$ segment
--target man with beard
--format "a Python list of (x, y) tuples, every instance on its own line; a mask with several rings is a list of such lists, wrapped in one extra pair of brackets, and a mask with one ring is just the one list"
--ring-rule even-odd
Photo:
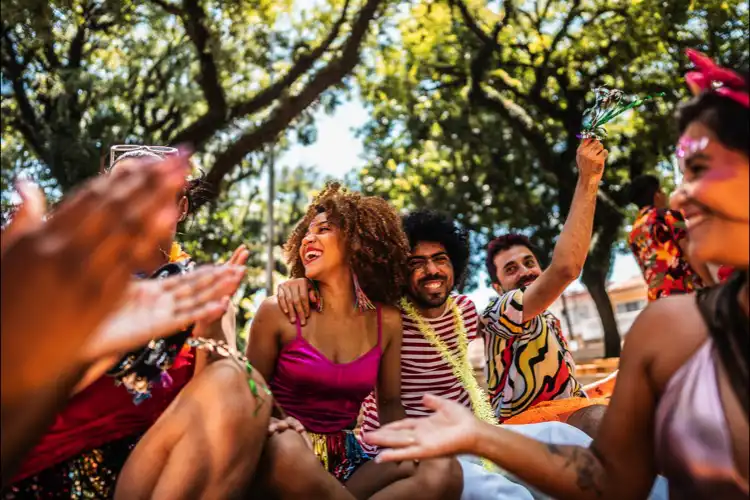
[[(456, 283), (460, 282), (467, 268), (469, 257), (468, 235), (448, 216), (431, 210), (419, 210), (404, 216), (403, 224), (411, 249), (408, 265), (408, 287), (401, 303), (403, 331), (401, 355), (401, 380), (402, 404), (408, 417), (425, 417), (433, 413), (422, 403), (423, 395), (430, 394), (450, 399), (477, 411), (475, 398), (487, 399), (484, 391), (479, 391), (467, 355), (468, 343), (477, 338), (478, 314), (474, 304), (467, 296), (454, 292)], [(487, 471), (476, 457), (459, 457), (464, 479), (463, 500), (510, 498), (530, 500), (533, 496), (527, 487), (500, 474)], [(305, 280), (290, 280), (278, 287), (278, 304), (293, 322), (299, 316), (302, 321), (309, 315), (309, 301), (316, 302), (317, 298)], [(511, 426), (514, 430), (544, 442), (587, 445), (590, 438), (575, 428), (556, 422), (534, 426)], [(379, 428), (376, 399), (372, 393), (363, 404), (362, 436)], [(363, 449), (370, 455), (378, 454), (378, 448), (362, 440)]]
[[(486, 265), (494, 289), (499, 295), (487, 307), (482, 316), (484, 326), (486, 369), (490, 398), (498, 420), (502, 422), (540, 403), (574, 397), (586, 397), (574, 374), (574, 362), (562, 332), (560, 321), (547, 309), (580, 274), (589, 249), (598, 187), (602, 176), (607, 152), (599, 141), (585, 138), (577, 150), (578, 179), (569, 213), (561, 234), (556, 244), (549, 267), (543, 271), (537, 257), (539, 253), (526, 236), (518, 234), (507, 234), (491, 241), (487, 252)], [(579, 409), (570, 401), (562, 404), (566, 413)]]

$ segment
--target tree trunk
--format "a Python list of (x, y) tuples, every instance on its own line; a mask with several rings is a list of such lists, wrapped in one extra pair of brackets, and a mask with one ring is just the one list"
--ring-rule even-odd
[(607, 281), (613, 259), (613, 245), (618, 238), (624, 217), (620, 211), (599, 199), (597, 205), (594, 223), (594, 235), (589, 253), (583, 269), (582, 280), (595, 303), (600, 317), (604, 334), (604, 357), (619, 357), (621, 341), (611, 302), (606, 289)]
[(582, 279), (596, 306), (602, 324), (604, 335), (604, 357), (619, 357), (621, 345), (621, 341), (619, 332), (611, 302), (606, 290), (606, 283), (607, 273), (603, 273), (599, 270), (589, 268), (588, 273), (585, 267), (582, 277)]

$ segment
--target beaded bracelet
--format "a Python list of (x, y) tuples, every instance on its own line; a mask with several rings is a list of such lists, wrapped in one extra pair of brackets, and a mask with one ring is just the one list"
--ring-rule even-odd
[(210, 353), (215, 353), (225, 358), (231, 359), (241, 366), (243, 366), (248, 377), (248, 385), (252, 394), (260, 403), (256, 408), (255, 413), (257, 413), (264, 404), (265, 400), (260, 394), (261, 390), (268, 396), (272, 398), (272, 393), (265, 384), (258, 384), (252, 377), (254, 368), (250, 363), (245, 355), (223, 341), (217, 341), (213, 339), (208, 339), (200, 337), (189, 337), (186, 342), (189, 346), (206, 351)]

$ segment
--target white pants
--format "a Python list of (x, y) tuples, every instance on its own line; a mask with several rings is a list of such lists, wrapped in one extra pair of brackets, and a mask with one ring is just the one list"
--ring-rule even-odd
[[(551, 498), (527, 486), (519, 480), (504, 475), (500, 473), (487, 471), (482, 465), (478, 457), (467, 455), (457, 457), (462, 468), (464, 484), (461, 499), (468, 500), (544, 500)], [(503, 425), (505, 429), (510, 430), (545, 443), (565, 445), (589, 446), (592, 439), (579, 429), (560, 422), (547, 422), (538, 424), (518, 425)], [(668, 500), (668, 491), (665, 479), (658, 477), (650, 496), (648, 500)]]

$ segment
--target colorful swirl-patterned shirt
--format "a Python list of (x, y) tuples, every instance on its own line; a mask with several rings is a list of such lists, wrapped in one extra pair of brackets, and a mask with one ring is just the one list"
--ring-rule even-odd
[(523, 318), (523, 289), (516, 289), (493, 299), (483, 313), (486, 366), (488, 389), (493, 407), (500, 422), (522, 412), (540, 402), (573, 397), (587, 397), (575, 377), (575, 365), (562, 332), (560, 322), (552, 313), (546, 311), (524, 323)]
[(642, 208), (634, 223), (629, 236), (629, 245), (641, 269), (648, 288), (648, 300), (652, 301), (674, 294), (691, 292), (703, 286), (703, 282), (684, 257), (679, 242), (687, 236), (684, 218), (680, 212), (667, 209), (661, 209), (651, 206)]

